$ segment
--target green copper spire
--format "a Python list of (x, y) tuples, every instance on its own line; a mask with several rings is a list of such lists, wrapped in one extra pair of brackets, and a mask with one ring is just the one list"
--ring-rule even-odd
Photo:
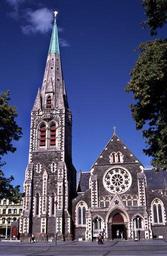
[(56, 20), (56, 16), (58, 13), (56, 10), (54, 13), (54, 22), (52, 32), (50, 44), (49, 49), (49, 53), (54, 54), (60, 54), (59, 45), (58, 34), (58, 30)]

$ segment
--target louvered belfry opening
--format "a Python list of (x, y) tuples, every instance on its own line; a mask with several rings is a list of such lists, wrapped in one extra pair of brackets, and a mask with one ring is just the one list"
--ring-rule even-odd
[(56, 125), (53, 121), (50, 126), (50, 146), (55, 146), (56, 144)]
[(51, 97), (50, 94), (47, 98), (46, 103), (46, 107), (47, 109), (51, 109)]
[(40, 141), (39, 145), (41, 146), (45, 146), (46, 144), (46, 126), (43, 122), (40, 126)]

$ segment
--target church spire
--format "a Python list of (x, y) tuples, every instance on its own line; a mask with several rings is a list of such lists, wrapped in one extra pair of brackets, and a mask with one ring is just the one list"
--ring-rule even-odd
[(56, 21), (56, 17), (58, 12), (55, 11), (54, 14), (53, 26), (51, 36), (49, 48), (48, 53), (45, 70), (43, 80), (41, 92), (41, 106), (43, 110), (48, 108), (47, 105), (48, 107), (47, 101), (51, 101), (49, 105), (51, 110), (56, 108), (59, 109), (65, 108), (68, 106), (66, 92), (65, 92), (63, 76), (61, 65), (60, 51), (59, 46), (58, 33), (58, 29)]
[(50, 41), (49, 52), (47, 53), (52, 54), (60, 54), (59, 46), (58, 33), (58, 29), (56, 21), (56, 17), (58, 13), (57, 11), (54, 11), (54, 21), (53, 25), (51, 39)]

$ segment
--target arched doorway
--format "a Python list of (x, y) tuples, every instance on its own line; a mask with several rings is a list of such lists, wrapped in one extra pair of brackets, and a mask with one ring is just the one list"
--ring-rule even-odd
[(123, 213), (118, 211), (119, 212), (115, 211), (117, 212), (113, 212), (110, 216), (108, 224), (108, 235), (109, 239), (127, 239), (127, 231), (124, 219)]

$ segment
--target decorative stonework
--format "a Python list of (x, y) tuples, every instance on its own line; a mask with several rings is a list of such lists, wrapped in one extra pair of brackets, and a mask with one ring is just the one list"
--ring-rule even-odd
[(108, 170), (105, 174), (103, 178), (103, 182), (105, 189), (111, 193), (116, 193), (120, 194), (126, 192), (130, 187), (132, 182), (132, 178), (130, 173), (124, 168), (120, 167), (115, 167), (113, 168)]

